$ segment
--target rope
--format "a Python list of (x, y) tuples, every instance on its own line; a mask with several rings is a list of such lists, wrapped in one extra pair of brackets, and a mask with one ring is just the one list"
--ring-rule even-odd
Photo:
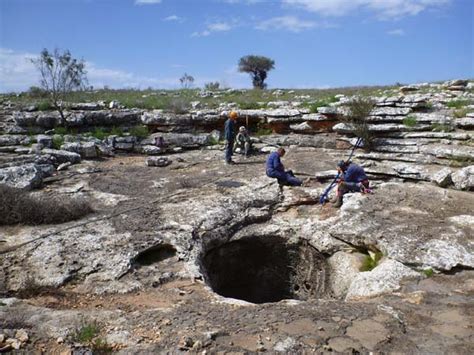
[[(321, 196), (319, 201), (321, 205), (327, 202), (327, 197), (329, 193), (335, 185), (340, 176), (340, 175), (339, 171), (336, 176), (331, 183), (326, 189), (322, 195)], [(356, 143), (352, 149), (352, 150), (347, 160), (345, 161), (350, 161), (354, 153), (355, 149), (359, 146), (362, 141), (362, 138), (359, 137), (356, 142)]]

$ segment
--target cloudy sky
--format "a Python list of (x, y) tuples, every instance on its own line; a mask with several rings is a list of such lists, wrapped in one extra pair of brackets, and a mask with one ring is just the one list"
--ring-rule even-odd
[(276, 61), (275, 69), (269, 73), (268, 84), (270, 88), (314, 88), (419, 82), (474, 77), (473, 49), (474, 35), (474, 0), (0, 0), (0, 92), (21, 91), (38, 84), (38, 76), (31, 60), (43, 49), (69, 49), (73, 55), (86, 61), (89, 81), (94, 87), (135, 88), (179, 88), (179, 79), (185, 72), (195, 77), (195, 87), (211, 81), (218, 81), (228, 87), (252, 87), (248, 74), (238, 73), (236, 67), (240, 57), (251, 54), (268, 56)]

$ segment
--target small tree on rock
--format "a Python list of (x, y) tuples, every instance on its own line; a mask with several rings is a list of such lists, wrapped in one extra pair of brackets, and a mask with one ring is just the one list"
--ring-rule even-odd
[(52, 106), (59, 112), (61, 119), (61, 124), (66, 126), (66, 119), (64, 115), (64, 108), (63, 103), (67, 95), (73, 91), (79, 89), (84, 88), (87, 83), (87, 80), (84, 61), (75, 59), (67, 49), (63, 52), (56, 48), (51, 54), (47, 49), (43, 49), (39, 57), (31, 60), (41, 74), (40, 85), (43, 90), (48, 93), (49, 100)]
[(352, 129), (352, 133), (357, 137), (362, 139), (364, 150), (370, 151), (374, 146), (374, 140), (375, 138), (373, 134), (369, 129), (368, 121), (368, 117), (371, 113), (375, 107), (375, 103), (372, 99), (360, 96), (356, 96), (350, 100), (347, 106), (348, 110), (347, 115), (343, 119), (351, 125)]
[(239, 72), (245, 72), (250, 74), (252, 78), (252, 83), (254, 87), (260, 89), (265, 89), (267, 85), (264, 82), (267, 77), (267, 73), (274, 68), (275, 61), (271, 59), (263, 56), (248, 55), (240, 58), (238, 66)]
[(185, 89), (187, 89), (191, 87), (194, 81), (194, 77), (185, 73), (184, 74), (180, 79), (179, 78), (182, 87)]

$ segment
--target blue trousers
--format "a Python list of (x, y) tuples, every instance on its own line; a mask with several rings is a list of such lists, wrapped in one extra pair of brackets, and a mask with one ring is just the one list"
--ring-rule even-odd
[(279, 185), (292, 186), (300, 186), (302, 185), (302, 181), (295, 177), (292, 171), (290, 170), (289, 170), (285, 172), (281, 172), (274, 174), (269, 174), (267, 173), (268, 176), (272, 178), (277, 178)]
[(232, 140), (227, 142), (225, 148), (225, 160), (226, 162), (230, 162), (232, 159), (233, 151), (234, 141)]

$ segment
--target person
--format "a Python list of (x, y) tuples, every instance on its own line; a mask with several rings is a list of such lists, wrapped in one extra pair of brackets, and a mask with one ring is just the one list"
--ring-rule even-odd
[(276, 178), (280, 187), (285, 186), (301, 186), (303, 182), (294, 176), (293, 172), (291, 170), (285, 171), (285, 170), (280, 158), (285, 155), (285, 149), (280, 147), (276, 151), (271, 153), (267, 159), (266, 164), (266, 173), (268, 177), (272, 178)]
[(244, 126), (241, 126), (235, 140), (234, 150), (235, 152), (238, 147), (240, 150), (240, 152), (243, 152), (246, 158), (249, 156), (251, 148), (251, 141), (250, 136), (248, 132)]
[(340, 160), (337, 165), (338, 172), (340, 176), (335, 199), (333, 201), (334, 207), (339, 208), (342, 204), (343, 199), (343, 195), (349, 192), (361, 192), (365, 193), (370, 191), (370, 184), (367, 176), (363, 168), (356, 164), (349, 161), (344, 161)]
[(237, 112), (233, 111), (229, 115), (225, 123), (224, 137), (225, 139), (225, 160), (226, 164), (236, 164), (232, 160), (234, 140), (235, 138), (235, 122), (238, 116)]

